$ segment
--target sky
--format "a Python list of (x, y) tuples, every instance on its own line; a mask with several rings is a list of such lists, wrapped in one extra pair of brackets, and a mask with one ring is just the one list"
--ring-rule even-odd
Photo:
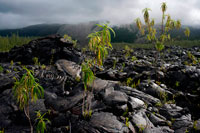
[(132, 23), (138, 17), (142, 18), (142, 9), (149, 8), (153, 11), (150, 11), (150, 17), (155, 19), (156, 23), (160, 23), (162, 13), (160, 7), (162, 2), (166, 2), (168, 7), (166, 13), (171, 15), (171, 18), (176, 20), (180, 19), (183, 25), (198, 26), (200, 25), (200, 0), (146, 0), (0, 0), (0, 29), (6, 29), (19, 28), (31, 25), (38, 24), (49, 23), (47, 24), (55, 23), (59, 23), (63, 24), (70, 23), (77, 23), (93, 21), (110, 21), (110, 23), (115, 25)]

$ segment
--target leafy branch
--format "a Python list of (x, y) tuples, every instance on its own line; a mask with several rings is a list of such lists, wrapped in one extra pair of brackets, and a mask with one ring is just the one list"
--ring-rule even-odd
[(16, 80), (14, 84), (13, 91), (14, 97), (16, 98), (17, 102), (19, 105), (20, 110), (24, 110), (24, 112), (26, 116), (28, 119), (30, 125), (31, 131), (31, 133), (33, 133), (33, 127), (32, 125), (30, 116), (29, 111), (29, 100), (36, 102), (38, 99), (43, 97), (44, 95), (44, 90), (42, 86), (38, 83), (36, 77), (35, 79), (33, 75), (33, 71), (28, 69), (26, 67), (22, 68), (26, 70), (26, 72), (19, 81), (16, 77), (15, 80)]

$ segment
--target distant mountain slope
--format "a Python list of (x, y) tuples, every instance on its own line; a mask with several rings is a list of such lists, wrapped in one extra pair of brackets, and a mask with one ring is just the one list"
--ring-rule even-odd
[(14, 29), (0, 30), (0, 36), (8, 36), (6, 35), (10, 36), (13, 33), (18, 34), (20, 36), (46, 36), (48, 35), (57, 33), (58, 29), (63, 25), (61, 24), (37, 24), (39, 25), (34, 25), (19, 29)]
[[(98, 29), (96, 25), (100, 21), (94, 21), (90, 22), (77, 24), (42, 24), (29, 26), (24, 28), (16, 29), (0, 30), (0, 36), (10, 36), (12, 33), (19, 34), (19, 36), (46, 36), (52, 34), (57, 34), (57, 33), (61, 35), (67, 34), (78, 41), (78, 43), (82, 45), (86, 45), (88, 42), (88, 37), (87, 39), (88, 34), (89, 34)], [(137, 28), (135, 24), (134, 23), (130, 24), (126, 24), (118, 26), (112, 26), (116, 34), (116, 35), (115, 39), (112, 34), (112, 42), (121, 42), (132, 43), (136, 42), (137, 43), (141, 43), (146, 41), (146, 39), (144, 36), (140, 36)], [(182, 29), (171, 32), (172, 37), (176, 39), (177, 40), (188, 39), (184, 35), (184, 25)], [(191, 33), (189, 39), (189, 40), (200, 40), (200, 28), (190, 27)], [(155, 26), (159, 29), (159, 25)]]

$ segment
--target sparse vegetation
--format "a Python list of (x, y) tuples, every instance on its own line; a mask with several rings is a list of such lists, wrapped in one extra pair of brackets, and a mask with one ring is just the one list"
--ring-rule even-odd
[(12, 59), (10, 63), (10, 64), (12, 68), (14, 63)]
[(194, 55), (190, 52), (187, 52), (187, 55), (191, 62), (192, 63), (187, 65), (194, 65), (192, 64), (196, 65), (198, 62), (198, 61)]
[(129, 126), (129, 118), (128, 117), (124, 118), (126, 119), (126, 122), (125, 123), (128, 128)]
[(167, 102), (168, 98), (168, 96), (166, 92), (160, 92), (160, 94), (159, 94), (162, 104), (165, 104)]
[(184, 32), (185, 36), (188, 37), (190, 36), (190, 29), (187, 27)]
[(32, 40), (38, 38), (36, 37), (21, 37), (17, 34), (12, 34), (10, 37), (6, 36), (7, 37), (0, 36), (0, 52), (6, 52), (8, 51), (15, 46), (23, 46), (21, 45), (26, 44), (28, 43)]
[(26, 116), (28, 119), (30, 125), (31, 131), (31, 133), (33, 133), (33, 127), (31, 121), (29, 110), (29, 104), (30, 100), (35, 102), (39, 99), (37, 98), (43, 97), (44, 93), (44, 91), (42, 87), (37, 81), (37, 79), (35, 79), (33, 75), (33, 71), (30, 70), (24, 67), (24, 70), (26, 70), (26, 72), (19, 81), (16, 77), (15, 79), (16, 81), (13, 88), (13, 93), (16, 100), (19, 105), (20, 110), (24, 110), (24, 112)]
[[(187, 40), (174, 40), (176, 41), (171, 41), (165, 42), (165, 46), (179, 46), (185, 48), (190, 48), (196, 46), (200, 46), (200, 40), (193, 40), (195, 41)], [(155, 46), (155, 44), (151, 43), (146, 44), (132, 43), (113, 43), (113, 48), (118, 49), (116, 50), (124, 49), (126, 45), (133, 49), (141, 48), (142, 49), (153, 49)]]
[[(84, 85), (83, 101), (82, 107), (82, 111), (84, 118), (90, 117), (88, 118), (90, 118), (92, 113), (91, 106), (90, 97), (91, 99), (91, 94), (90, 94), (92, 90), (91, 85), (92, 87), (93, 82), (95, 79), (95, 77), (91, 69), (90, 68), (92, 64), (91, 65), (91, 60), (89, 61), (88, 59), (87, 61), (82, 63), (82, 78)], [(86, 105), (85, 107), (85, 103), (86, 101)]]
[(34, 57), (33, 59), (34, 65), (38, 65), (39, 67), (40, 64), (37, 57)]
[(134, 80), (130, 77), (129, 77), (126, 82), (127, 87), (128, 86), (132, 86), (131, 85), (133, 81)]
[(4, 133), (4, 129), (2, 129), (1, 131), (0, 129), (0, 133)]
[(130, 58), (130, 54), (134, 51), (127, 45), (126, 44), (124, 50), (125, 48), (125, 57), (127, 60), (129, 56)]
[[(93, 91), (93, 87), (91, 87), (93, 84), (95, 77), (95, 75), (91, 69), (93, 66), (98, 65), (100, 68), (103, 64), (103, 60), (107, 57), (108, 53), (107, 49), (112, 49), (111, 40), (110, 29), (115, 35), (115, 33), (112, 28), (109, 27), (108, 24), (105, 24), (101, 25), (97, 24), (98, 27), (102, 29), (101, 30), (90, 34), (87, 36), (90, 38), (89, 43), (89, 49), (96, 55), (90, 60), (86, 60), (86, 61), (82, 63), (82, 78), (84, 85), (83, 103), (82, 108), (82, 112), (84, 117), (86, 118), (90, 118), (92, 114), (91, 105), (91, 94)], [(86, 107), (84, 106), (85, 102), (86, 101)], [(88, 87), (90, 86), (91, 88)], [(85, 98), (86, 96), (86, 99)]]
[(124, 69), (126, 64), (125, 63), (124, 61), (122, 64), (122, 66), (120, 72), (123, 72)]
[(180, 82), (178, 81), (176, 81), (175, 86), (178, 87), (180, 86)]
[(42, 112), (38, 111), (35, 113), (37, 114), (36, 117), (37, 115), (36, 122), (37, 120), (36, 132), (39, 133), (44, 133), (46, 130), (46, 124), (50, 123), (49, 124), (51, 123), (49, 119), (48, 118), (44, 118), (44, 117), (46, 114), (45, 112), (42, 116), (41, 113)]
[[(77, 41), (65, 34), (63, 38), (59, 35), (51, 36), (36, 40), (29, 45), (19, 48), (15, 48), (9, 53), (11, 46), (0, 46), (0, 51), (5, 51), (0, 54), (2, 60), (0, 66), (0, 71), (1, 81), (6, 82), (1, 85), (3, 89), (0, 90), (2, 107), (6, 107), (3, 111), (2, 116), (6, 118), (6, 122), (15, 128), (15, 123), (18, 118), (18, 114), (24, 113), (26, 118), (27, 123), (23, 122), (22, 129), (28, 122), (30, 126), (30, 132), (44, 133), (50, 130), (53, 132), (78, 132), (90, 132), (94, 131), (101, 132), (137, 132), (146, 132), (167, 130), (175, 132), (181, 129), (173, 128), (177, 125), (181, 125), (185, 132), (188, 132), (196, 130), (199, 118), (198, 110), (200, 106), (197, 102), (199, 98), (199, 62), (200, 64), (199, 52), (200, 40), (195, 41), (185, 40), (178, 41), (178, 37), (173, 40), (172, 30), (183, 33), (188, 39), (190, 35), (190, 30), (188, 27), (183, 31), (180, 20), (174, 21), (169, 14), (166, 14), (167, 6), (165, 2), (161, 3), (162, 18), (159, 27), (155, 26), (155, 20), (150, 18), (150, 14), (151, 9), (146, 8), (142, 11), (144, 19), (144, 25), (138, 17), (136, 20), (136, 24), (139, 30), (131, 31), (127, 34), (138, 32), (134, 39), (138, 37), (145, 44), (137, 44), (119, 43), (111, 44), (111, 33), (115, 36), (114, 30), (106, 24), (93, 26), (92, 30), (98, 30), (88, 35), (89, 42), (87, 47), (82, 48), (82, 54), (76, 45)], [(34, 77), (34, 69), (37, 77), (41, 80), (40, 83), (45, 86), (45, 98), (38, 101), (37, 100), (44, 97), (44, 88), (39, 84), (39, 80)], [(38, 110), (39, 106), (43, 111), (36, 111), (36, 119), (32, 117), (32, 111), (29, 109)], [(10, 129), (6, 126), (4, 132), (4, 125), (0, 129), (0, 133), (3, 133)], [(67, 46), (60, 45), (65, 41), (73, 42)], [(20, 40), (18, 35), (12, 35), (13, 40)], [(9, 37), (4, 37), (4, 43), (9, 44)], [(15, 80), (11, 95), (10, 94), (10, 88), (13, 84), (12, 76)], [(41, 47), (41, 51), (39, 55), (35, 50)], [(122, 125), (125, 127), (119, 128), (112, 124)], [(51, 112), (42, 112), (50, 107)], [(17, 106), (13, 105), (12, 98), (16, 101)], [(186, 49), (182, 47), (192, 47), (197, 46), (197, 47)], [(109, 129), (105, 128), (107, 123), (108, 120)], [(45, 64), (49, 64), (48, 66), (42, 65), (39, 61)], [(98, 124), (98, 120), (102, 120), (103, 122)], [(11, 47), (22, 45), (14, 44)], [(8, 112), (4, 113), (9, 105)], [(114, 48), (121, 49), (111, 51)], [(18, 63), (13, 61), (20, 61), (23, 63)], [(181, 46), (179, 47), (171, 46), (172, 45)], [(4, 60), (4, 55), (8, 56)], [(35, 124), (31, 123), (35, 119)], [(36, 105), (32, 103), (37, 101)], [(110, 118), (114, 120), (109, 121)], [(187, 124), (189, 122), (189, 129)], [(28, 65), (23, 67), (24, 64)], [(54, 66), (54, 62), (57, 62)]]
[(131, 60), (133, 62), (137, 60), (137, 57), (133, 56), (132, 55)]
[(2, 70), (4, 70), (2, 66), (0, 64), (0, 73), (4, 71)]
[(133, 82), (133, 80), (130, 76), (128, 79), (127, 77), (126, 85), (130, 87), (135, 88), (140, 84), (140, 79), (137, 80), (137, 82)]
[(115, 36), (115, 33), (112, 28), (109, 27), (108, 24), (105, 24), (101, 25), (97, 24), (98, 28), (99, 27), (103, 29), (101, 30), (100, 31), (89, 34), (88, 37), (90, 38), (89, 45), (89, 49), (96, 55), (93, 59), (95, 64), (99, 65), (97, 66), (102, 66), (103, 60), (107, 57), (108, 53), (108, 50), (106, 49), (112, 49), (111, 40), (111, 38), (110, 29)]
[[(164, 43), (167, 41), (171, 40), (171, 36), (169, 32), (172, 30), (173, 30), (176, 28), (177, 30), (181, 28), (181, 24), (180, 20), (174, 21), (169, 14), (166, 15), (165, 13), (167, 9), (167, 6), (165, 2), (164, 1), (161, 5), (162, 14), (162, 18), (161, 33), (157, 33), (156, 27), (155, 29), (154, 27), (155, 23), (154, 19), (150, 19), (149, 11), (151, 11), (151, 9), (147, 8), (143, 9), (143, 15), (145, 23), (145, 25), (143, 25), (140, 19), (141, 18), (137, 18), (136, 20), (136, 24), (141, 33), (141, 35), (146, 35), (148, 41), (153, 43), (155, 46), (155, 47), (158, 52), (155, 59), (157, 64), (158, 53), (159, 55), (164, 48)], [(185, 35), (189, 37), (189, 28), (186, 28)], [(167, 18), (167, 19), (165, 23), (164, 23), (166, 16)]]
[(74, 47), (76, 47), (77, 43), (77, 40), (73, 40), (72, 37), (66, 34), (62, 37), (66, 40), (64, 41), (72, 42)]
[(144, 125), (137, 125), (137, 126), (139, 129), (139, 133), (142, 133), (144, 131), (145, 127)]

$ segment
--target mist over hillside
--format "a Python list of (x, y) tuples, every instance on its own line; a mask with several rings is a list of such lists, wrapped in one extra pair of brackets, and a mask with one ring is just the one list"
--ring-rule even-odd
[(72, 36), (72, 38), (77, 40), (79, 42), (77, 43), (86, 44), (87, 42), (87, 38), (88, 34), (89, 34), (96, 29), (97, 31), (96, 27), (96, 23), (97, 25), (98, 23), (97, 21), (93, 21), (91, 22), (86, 23), (74, 24), (67, 24), (63, 25), (58, 29), (57, 33), (61, 35), (68, 34), (70, 36)]
[[(33, 25), (26, 27), (18, 29), (10, 29), (0, 30), (0, 36), (10, 36), (13, 34), (17, 34), (21, 36), (41, 37), (53, 34), (58, 34), (62, 35), (67, 34), (78, 41), (78, 43), (82, 45), (86, 45), (88, 41), (87, 35), (98, 30), (96, 24), (101, 23), (98, 21), (91, 21), (91, 22), (75, 24), (43, 24)], [(115, 32), (116, 34), (115, 38), (112, 34), (112, 42), (116, 42), (137, 43), (141, 43), (145, 42), (145, 37), (140, 35), (137, 28), (135, 23), (130, 23), (132, 24), (115, 25), (111, 25)], [(199, 40), (200, 38), (200, 27), (190, 27), (190, 31), (191, 31), (190, 35), (189, 40)], [(183, 26), (182, 29), (178, 30), (174, 30), (171, 34), (176, 40), (184, 40), (188, 39), (184, 36), (184, 28), (187, 26)], [(160, 25), (156, 25), (156, 26), (159, 32)]]

